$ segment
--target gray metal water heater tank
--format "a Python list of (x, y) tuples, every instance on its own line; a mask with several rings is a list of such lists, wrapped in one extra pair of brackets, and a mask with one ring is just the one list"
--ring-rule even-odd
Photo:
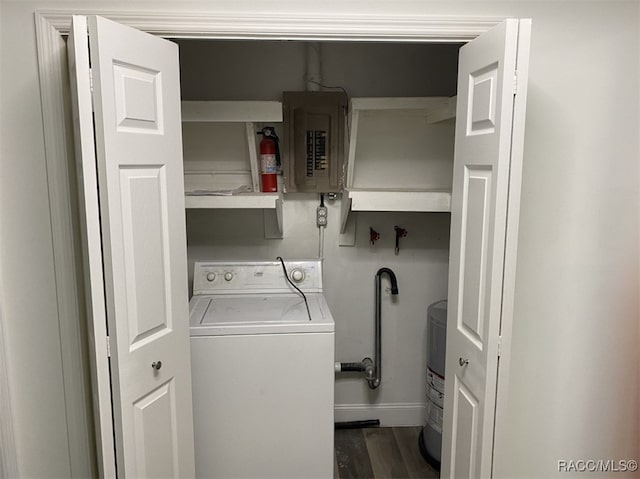
[(447, 308), (447, 299), (432, 304), (428, 307), (427, 314), (428, 321), (427, 328), (427, 341), (428, 339), (426, 378), (426, 421), (419, 438), (419, 444), (422, 455), (430, 464), (439, 469), (441, 458), (442, 426), (445, 372), (446, 340)]

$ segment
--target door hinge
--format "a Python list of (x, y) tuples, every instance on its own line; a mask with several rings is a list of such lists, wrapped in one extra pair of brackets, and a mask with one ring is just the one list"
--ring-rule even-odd
[(92, 69), (90, 67), (89, 69), (89, 79), (90, 91), (93, 93), (94, 90), (93, 79)]
[(110, 339), (110, 338), (108, 335), (106, 338), (106, 343), (107, 357), (111, 357)]
[(497, 346), (497, 355), (499, 359), (501, 356), (501, 344), (502, 340), (501, 336), (498, 337)]
[(518, 86), (518, 82), (517, 71), (514, 72), (513, 83), (513, 94), (514, 96), (517, 95)]

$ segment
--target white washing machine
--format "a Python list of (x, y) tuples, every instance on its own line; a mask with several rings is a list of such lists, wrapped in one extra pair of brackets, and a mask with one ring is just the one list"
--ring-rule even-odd
[(334, 388), (334, 322), (322, 292), (322, 270), (320, 261), (289, 261), (285, 263), (291, 281), (306, 294), (308, 310), (302, 297), (287, 281), (280, 262), (200, 262), (195, 264), (190, 318), (196, 474), (197, 478), (333, 478)]

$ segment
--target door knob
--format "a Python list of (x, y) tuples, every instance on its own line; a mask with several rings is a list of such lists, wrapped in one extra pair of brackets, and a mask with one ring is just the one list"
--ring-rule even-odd
[(462, 368), (463, 367), (469, 364), (469, 360), (465, 358), (464, 360), (461, 356), (459, 359), (459, 364)]
[(162, 363), (161, 361), (157, 361), (152, 363), (152, 368), (156, 369), (154, 370), (158, 370), (162, 367)]

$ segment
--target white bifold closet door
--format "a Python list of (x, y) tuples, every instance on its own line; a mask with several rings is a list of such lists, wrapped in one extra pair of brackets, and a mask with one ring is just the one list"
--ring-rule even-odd
[[(509, 198), (519, 198), (523, 125), (514, 122), (524, 122), (524, 101), (515, 102), (516, 94), (521, 101), (526, 94), (526, 78), (530, 29), (530, 21), (513, 19), (503, 22), (464, 46), (460, 49), (451, 222), (451, 237), (446, 356), (442, 468), (442, 478), (491, 478), (501, 333), (501, 322), (510, 322), (512, 318), (503, 316), (503, 293), (507, 230), (507, 217), (517, 218), (518, 201), (509, 202)], [(516, 69), (522, 72), (516, 86)]]
[(82, 214), (88, 298), (87, 305), (92, 317), (92, 338), (96, 408), (101, 474), (110, 477), (143, 477), (194, 477), (194, 457), (189, 338), (186, 244), (179, 79), (178, 47), (174, 43), (95, 16), (75, 16), (69, 43), (77, 154), (83, 199)]

